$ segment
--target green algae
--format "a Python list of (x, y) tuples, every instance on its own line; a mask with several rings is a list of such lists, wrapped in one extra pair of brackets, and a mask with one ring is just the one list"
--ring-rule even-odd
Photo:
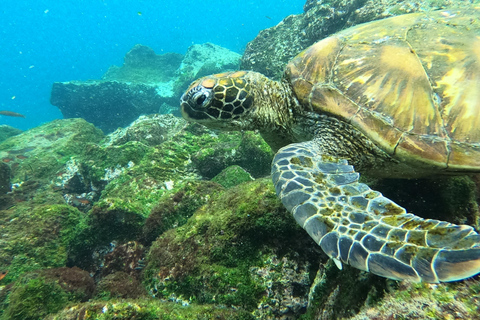
[(478, 280), (467, 280), (462, 282), (437, 284), (415, 283), (401, 282), (381, 300), (367, 306), (357, 315), (347, 319), (358, 320), (367, 318), (372, 319), (387, 319), (401, 314), (403, 319), (477, 319), (479, 308), (475, 289), (478, 284)]
[(90, 320), (128, 320), (132, 319), (151, 320), (208, 320), (212, 319), (225, 320), (253, 320), (254, 318), (247, 311), (223, 308), (207, 305), (198, 305), (194, 304), (183, 306), (181, 304), (169, 302), (163, 302), (151, 299), (146, 299), (142, 300), (113, 300), (106, 302), (95, 301), (77, 305), (67, 308), (55, 315), (50, 316), (45, 320), (71, 320), (75, 319)]
[(80, 155), (84, 152), (86, 147), (99, 141), (103, 138), (103, 133), (92, 125), (81, 119), (66, 119), (62, 120), (56, 120), (41, 126), (26, 131), (18, 135), (9, 138), (0, 144), (0, 158), (4, 158), (12, 159), (9, 163), (13, 169), (12, 172), (12, 182), (20, 182), (29, 179), (49, 180), (57, 171), (61, 169), (72, 156)]
[(32, 320), (43, 319), (49, 314), (55, 313), (61, 310), (69, 303), (86, 301), (92, 296), (94, 283), (88, 273), (77, 268), (60, 268), (56, 269), (49, 269), (28, 273), (24, 275), (16, 281), (14, 285), (7, 289), (8, 293), (1, 296), (1, 308), (2, 312), (0, 319), (13, 319)]
[(45, 205), (36, 207), (20, 207), (15, 210), (1, 211), (2, 237), (3, 244), (0, 248), (0, 270), (8, 270), (8, 274), (1, 282), (5, 284), (17, 279), (21, 274), (35, 269), (65, 266), (71, 249), (75, 246), (79, 232), (85, 224), (86, 218), (85, 214), (70, 206), (64, 205)]
[(241, 183), (253, 180), (252, 176), (246, 171), (238, 165), (234, 165), (228, 167), (220, 172), (219, 174), (213, 177), (211, 181), (216, 182), (223, 186), (223, 187), (228, 188), (235, 186)]
[[(266, 288), (256, 282), (251, 270), (252, 266), (262, 267), (265, 252), (275, 252), (281, 256), (286, 254), (290, 245), (298, 245), (290, 240), (298, 237), (297, 232), (301, 232), (291, 216), (283, 208), (276, 196), (269, 178), (265, 178), (242, 184), (218, 193), (212, 197), (208, 203), (198, 209), (185, 225), (165, 232), (153, 243), (147, 258), (144, 281), (152, 294), (158, 297), (167, 298), (174, 296), (181, 300), (238, 307), (248, 310), (254, 310), (264, 295)], [(302, 260), (311, 256), (306, 254), (298, 260)], [(276, 243), (283, 243), (282, 247), (277, 247)], [(297, 248), (297, 252), (303, 251)]]

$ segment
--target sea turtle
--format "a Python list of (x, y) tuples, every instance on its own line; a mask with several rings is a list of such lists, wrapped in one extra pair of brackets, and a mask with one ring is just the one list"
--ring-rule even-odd
[(320, 41), (303, 51), (287, 65), (282, 81), (278, 82), (252, 71), (236, 71), (204, 77), (193, 82), (181, 98), (181, 111), (185, 118), (212, 128), (227, 130), (258, 130), (274, 150), (279, 149), (272, 162), (272, 179), (278, 196), (297, 221), (341, 269), (342, 262), (387, 278), (436, 283), (464, 279), (480, 272), (480, 236), (469, 226), (422, 218), (409, 213), (405, 209), (359, 181), (359, 172), (384, 177), (415, 177), (444, 174), (461, 174), (480, 172), (480, 7), (468, 11), (456, 10), (408, 14), (355, 26)]

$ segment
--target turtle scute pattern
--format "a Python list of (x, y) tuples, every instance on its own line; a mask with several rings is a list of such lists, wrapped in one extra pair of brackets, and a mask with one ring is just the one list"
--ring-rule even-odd
[(303, 105), (315, 112), (329, 113), (346, 120), (362, 132), (385, 151), (403, 161), (453, 171), (477, 171), (480, 166), (480, 86), (480, 7), (474, 7), (470, 10), (444, 10), (427, 13), (408, 14), (368, 23), (344, 30), (309, 47), (289, 63), (286, 70), (286, 76)]
[(280, 149), (273, 161), (272, 176), (276, 191), (285, 207), (293, 214), (296, 220), (334, 261), (340, 266), (342, 262), (357, 268), (385, 277), (398, 280), (422, 281), (434, 283), (460, 280), (474, 275), (480, 272), (480, 236), (470, 226), (458, 225), (431, 219), (423, 219), (407, 212), (401, 207), (364, 184), (358, 182), (359, 175), (346, 161), (317, 153), (315, 140), (307, 142), (292, 144)]

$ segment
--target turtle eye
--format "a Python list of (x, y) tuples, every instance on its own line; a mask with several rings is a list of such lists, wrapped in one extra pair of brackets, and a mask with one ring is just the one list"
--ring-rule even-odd
[(195, 98), (195, 101), (197, 105), (202, 105), (206, 99), (208, 97), (204, 94), (203, 94), (199, 95), (199, 96)]
[(202, 87), (197, 87), (192, 93), (190, 100), (193, 108), (198, 109), (202, 109), (207, 107), (213, 95), (210, 89)]

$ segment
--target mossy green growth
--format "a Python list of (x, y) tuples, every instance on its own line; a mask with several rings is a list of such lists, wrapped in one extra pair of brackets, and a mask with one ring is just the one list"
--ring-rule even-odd
[(49, 281), (42, 277), (38, 278), (30, 279), (25, 279), (19, 282), (21, 283), (15, 285), (11, 294), (9, 297), (9, 304), (0, 319), (11, 320), (43, 320), (48, 314), (55, 313), (62, 309), (69, 302), (69, 296), (57, 283)]
[(62, 168), (71, 157), (82, 154), (85, 150), (85, 147), (90, 144), (99, 142), (103, 137), (103, 133), (91, 124), (82, 119), (65, 119), (61, 120), (56, 120), (26, 131), (18, 135), (11, 137), (0, 143), (0, 159), (9, 159), (8, 162), (14, 170), (12, 170), (12, 183), (19, 182), (30, 179), (42, 179), (50, 181), (57, 171)]
[(1, 300), (0, 309), (0, 319), (44, 319), (46, 315), (59, 311), (69, 303), (75, 303), (84, 302), (90, 299), (94, 290), (95, 285), (93, 280), (87, 272), (76, 267), (72, 268), (61, 267), (63, 268), (47, 269), (39, 270), (25, 274), (16, 281), (13, 285), (4, 289), (8, 293), (2, 292), (0, 296)]
[(262, 265), (262, 251), (275, 251), (281, 255), (291, 249), (292, 238), (296, 238), (300, 229), (289, 214), (285, 210), (276, 196), (269, 177), (242, 184), (218, 193), (205, 205), (199, 208), (186, 224), (178, 228), (167, 231), (154, 242), (147, 257), (147, 265), (145, 269), (145, 282), (152, 294), (165, 298), (177, 297), (184, 300), (202, 303), (213, 303), (239, 307), (251, 310), (255, 309), (265, 289), (253, 280), (250, 267)]
[(230, 166), (223, 170), (210, 181), (216, 182), (225, 187), (225, 188), (229, 188), (237, 185), (244, 182), (254, 180), (250, 174), (238, 165)]
[(66, 308), (55, 315), (48, 316), (45, 320), (67, 320), (76, 319), (79, 312), (84, 315), (82, 320), (129, 320), (133, 319), (146, 320), (209, 320), (213, 319), (222, 320), (254, 320), (253, 316), (248, 312), (241, 310), (236, 310), (228, 308), (219, 308), (207, 305), (201, 305), (191, 304), (186, 306), (176, 303), (168, 302), (164, 302), (152, 299), (145, 299), (141, 300), (113, 300), (106, 302), (95, 301), (77, 305), (72, 308)]
[(384, 298), (373, 305), (366, 307), (356, 316), (348, 319), (356, 320), (365, 319), (366, 316), (370, 319), (388, 319), (402, 314), (402, 319), (477, 319), (479, 314), (480, 306), (478, 302), (477, 289), (479, 284), (478, 280), (466, 280), (461, 282), (436, 284), (400, 282), (397, 288), (384, 296)]
[(2, 211), (1, 219), (3, 244), (0, 248), (0, 270), (9, 272), (1, 283), (6, 284), (16, 279), (25, 272), (42, 268), (48, 268), (65, 266), (69, 253), (77, 240), (77, 236), (86, 225), (86, 215), (73, 207), (65, 205), (46, 205), (35, 207), (23, 206), (19, 205), (11, 209)]
[(2, 142), (8, 138), (19, 134), (22, 133), (22, 130), (6, 125), (0, 125), (0, 142)]
[(191, 156), (195, 166), (204, 177), (212, 178), (229, 166), (233, 165), (237, 165), (243, 168), (251, 174), (255, 178), (269, 175), (271, 167), (271, 163), (274, 153), (260, 135), (250, 131), (242, 133), (240, 132), (227, 133), (223, 132), (219, 133), (216, 143), (202, 148)]

